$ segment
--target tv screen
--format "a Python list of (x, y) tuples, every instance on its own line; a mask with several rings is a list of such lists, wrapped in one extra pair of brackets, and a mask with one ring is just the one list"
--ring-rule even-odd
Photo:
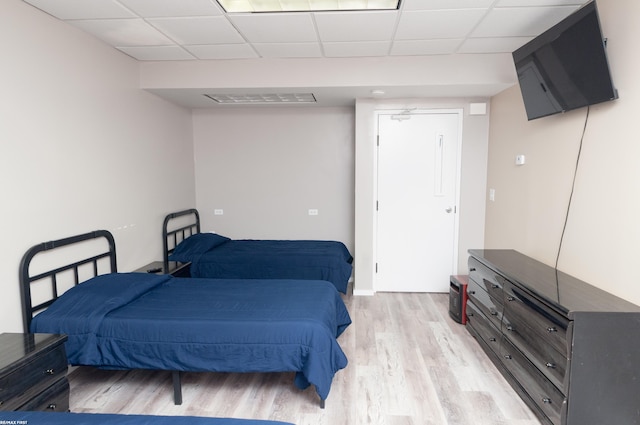
[(597, 9), (595, 1), (591, 1), (556, 25), (512, 53), (528, 119), (530, 120), (618, 98), (617, 93), (613, 85), (605, 50), (605, 42), (602, 35)]

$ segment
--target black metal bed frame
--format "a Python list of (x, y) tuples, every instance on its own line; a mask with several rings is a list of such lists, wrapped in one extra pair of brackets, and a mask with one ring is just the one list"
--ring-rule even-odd
[[(58, 240), (40, 243), (29, 249), (24, 255), (20, 264), (19, 274), (23, 312), (23, 322), (25, 333), (29, 332), (31, 322), (34, 314), (49, 307), (59, 297), (58, 284), (58, 275), (71, 270), (73, 271), (75, 285), (81, 283), (79, 279), (79, 267), (88, 264), (93, 264), (93, 277), (98, 275), (98, 261), (104, 258), (109, 258), (110, 267), (108, 272), (117, 272), (115, 241), (112, 234), (106, 230), (95, 231)], [(30, 274), (29, 267), (32, 260), (39, 253), (98, 238), (105, 238), (108, 243), (108, 250), (90, 257), (34, 275)], [(34, 306), (32, 301), (31, 290), (31, 284), (49, 279), (51, 284), (52, 298)]]
[[(183, 240), (190, 236), (201, 232), (200, 219), (199, 212), (195, 209), (188, 209), (185, 210), (169, 214), (164, 218), (163, 227), (163, 264), (164, 270), (169, 270), (169, 263), (168, 256), (174, 251), (176, 246)], [(180, 217), (188, 216), (193, 215), (193, 220), (187, 224), (172, 230), (168, 230), (171, 221)]]

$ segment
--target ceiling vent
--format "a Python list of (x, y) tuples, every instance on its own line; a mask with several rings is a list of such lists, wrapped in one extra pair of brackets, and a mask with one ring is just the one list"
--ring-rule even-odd
[(279, 93), (277, 94), (206, 94), (205, 96), (220, 104), (252, 104), (256, 105), (261, 104), (303, 104), (316, 103), (316, 99), (313, 93)]

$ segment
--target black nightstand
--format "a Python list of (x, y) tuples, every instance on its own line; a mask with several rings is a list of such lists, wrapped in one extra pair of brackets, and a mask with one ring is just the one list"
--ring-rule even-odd
[(155, 261), (133, 271), (136, 272), (143, 273), (166, 274), (170, 274), (177, 277), (188, 277), (190, 276), (189, 272), (191, 263), (169, 262), (168, 272), (164, 272), (163, 261)]
[(68, 365), (64, 343), (67, 339), (67, 335), (3, 333), (0, 337), (0, 410), (7, 411), (21, 410), (38, 411), (69, 411), (69, 384), (67, 378)]

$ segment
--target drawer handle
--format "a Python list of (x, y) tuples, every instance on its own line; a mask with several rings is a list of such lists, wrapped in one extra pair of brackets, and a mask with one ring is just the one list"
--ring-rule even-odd
[(558, 328), (553, 327), (547, 327), (547, 332), (552, 333), (559, 331), (556, 329)]
[(496, 284), (491, 284), (491, 288), (496, 289), (498, 289), (500, 286)]
[(497, 316), (498, 314), (498, 312), (496, 311), (491, 311), (490, 315), (491, 314), (493, 316)]
[(509, 354), (505, 355), (504, 354), (504, 358), (508, 360), (512, 359), (512, 356)]
[(552, 400), (549, 398), (544, 398), (542, 399), (543, 403), (548, 404), (552, 404)]
[(489, 339), (491, 342), (495, 342), (498, 340), (494, 337), (490, 337)]
[(467, 317), (473, 317), (474, 315), (474, 313), (470, 312), (468, 314), (467, 312)]
[(507, 298), (507, 302), (508, 301), (510, 302), (515, 301), (515, 297), (511, 296), (508, 296)]
[(476, 271), (476, 268), (470, 268), (469, 271), (471, 272)]
[(556, 364), (555, 363), (547, 362), (546, 365), (547, 368), (555, 369), (556, 368)]
[(476, 293), (476, 291), (472, 290), (473, 291), (468, 291), (468, 294), (471, 295), (475, 295)]
[(507, 331), (514, 331), (514, 330), (513, 326), (509, 325), (507, 325), (506, 328)]
[(46, 371), (45, 369), (45, 374), (49, 375), (53, 375), (55, 373), (54, 369), (47, 369)]
[(52, 410), (56, 410), (57, 406), (55, 403), (54, 403), (47, 405), (47, 409)]

